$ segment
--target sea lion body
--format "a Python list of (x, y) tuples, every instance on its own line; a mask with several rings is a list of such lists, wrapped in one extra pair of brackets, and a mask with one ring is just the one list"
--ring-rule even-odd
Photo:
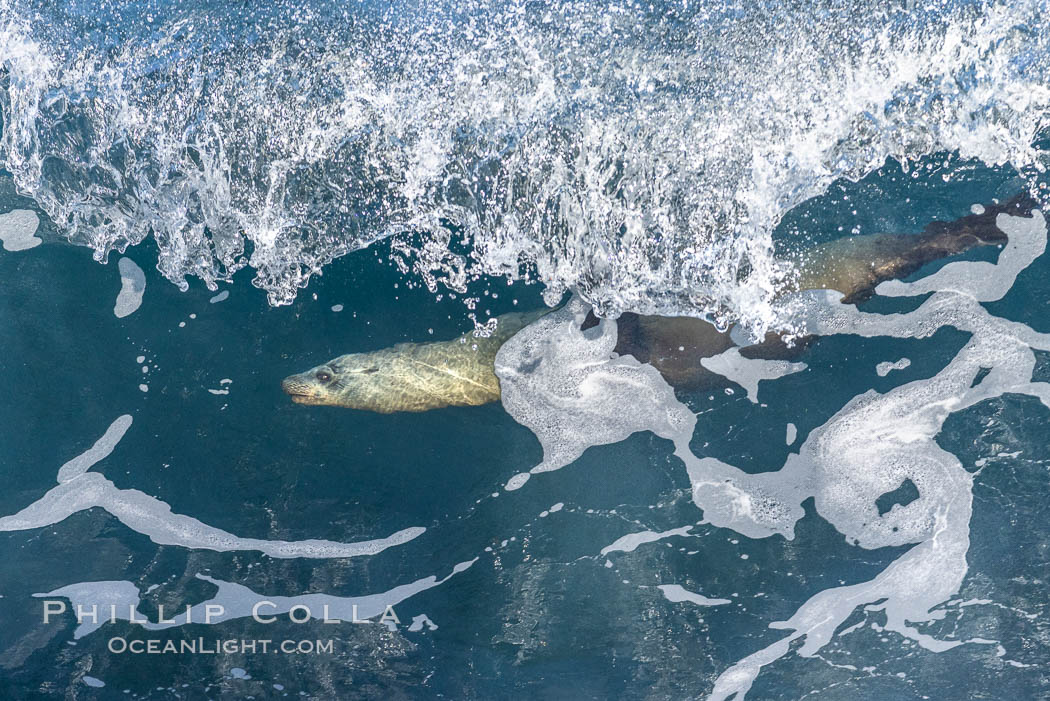
[(282, 387), (296, 403), (347, 407), (386, 413), (399, 411), (416, 412), (451, 406), (475, 406), (499, 400), (501, 390), (493, 369), (497, 352), (506, 340), (547, 311), (505, 314), (497, 319), (495, 330), (487, 337), (468, 333), (454, 340), (432, 343), (403, 343), (378, 351), (343, 355), (313, 369), (284, 379)]
[[(422, 411), (449, 406), (474, 406), (500, 400), (500, 386), (494, 370), (495, 355), (506, 340), (550, 310), (508, 314), (497, 318), (496, 329), (488, 338), (467, 334), (451, 341), (424, 344), (404, 343), (383, 350), (341, 356), (321, 366), (283, 380), (282, 387), (297, 403), (348, 407), (386, 413), (398, 411)], [(1028, 215), (1037, 204), (1031, 199), (1021, 195), (1007, 203), (987, 206), (982, 211), (948, 223), (934, 221), (919, 235), (880, 234), (848, 237), (814, 247), (793, 259), (799, 271), (796, 283), (788, 290), (831, 289), (843, 293), (843, 302), (859, 302), (871, 296), (879, 282), (907, 276), (927, 263), (983, 245), (1006, 243), (1006, 236), (995, 224), (998, 214)], [(653, 365), (674, 388), (691, 389), (708, 385), (717, 377), (701, 365), (701, 359), (717, 355), (736, 345), (729, 333), (720, 331), (711, 324), (698, 318), (646, 316), (628, 313), (618, 319), (617, 355), (632, 355), (641, 362)], [(740, 349), (744, 357), (782, 359), (805, 345), (805, 340), (789, 348), (776, 334), (769, 334), (763, 342)], [(585, 325), (598, 322), (592, 316)]]
[[(629, 355), (656, 368), (672, 387), (684, 390), (697, 390), (726, 385), (725, 377), (708, 369), (699, 361), (722, 354), (737, 345), (728, 332), (722, 332), (706, 321), (690, 317), (639, 316), (631, 314), (622, 316), (618, 321), (618, 337), (615, 352), (619, 355)], [(812, 341), (813, 337), (793, 338), (790, 344), (779, 334), (770, 332), (762, 342), (740, 347), (740, 355), (746, 359), (789, 360), (798, 356)]]
[(930, 262), (961, 253), (978, 246), (1006, 243), (1008, 237), (994, 224), (999, 213), (1030, 214), (1034, 201), (1017, 198), (1006, 205), (988, 205), (981, 214), (971, 214), (950, 223), (933, 222), (919, 235), (883, 234), (846, 237), (813, 247), (793, 259), (800, 273), (794, 290), (830, 289), (842, 292), (845, 303), (855, 303), (871, 297), (878, 283), (886, 280), (903, 278)]
[[(919, 234), (877, 234), (845, 237), (815, 246), (789, 259), (799, 272), (798, 278), (786, 291), (829, 289), (842, 293), (843, 303), (857, 303), (870, 298), (881, 281), (906, 277), (930, 262), (958, 254), (979, 246), (1005, 244), (1008, 237), (995, 225), (998, 214), (1028, 216), (1037, 203), (1022, 194), (1004, 204), (983, 206), (980, 214), (971, 214), (951, 222), (933, 222)], [(621, 355), (632, 355), (640, 361), (653, 365), (672, 386), (679, 389), (693, 390), (725, 383), (724, 378), (704, 367), (699, 360), (718, 355), (736, 345), (728, 332), (722, 332), (706, 321), (691, 317), (666, 317), (623, 314), (618, 321), (618, 339), (615, 351)], [(778, 334), (771, 333), (761, 342), (741, 348), (741, 356), (781, 361), (798, 354), (812, 339), (795, 339), (790, 348)]]

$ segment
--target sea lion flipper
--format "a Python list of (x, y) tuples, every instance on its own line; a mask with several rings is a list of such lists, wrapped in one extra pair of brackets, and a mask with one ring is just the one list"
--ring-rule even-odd
[(1031, 216), (1031, 212), (1039, 206), (1028, 192), (1022, 191), (1005, 203), (996, 203), (980, 206), (970, 214), (950, 222), (936, 221), (930, 223), (924, 228), (923, 235), (941, 235), (945, 234), (972, 235), (987, 243), (1006, 242), (1006, 235), (998, 229), (996, 221), (999, 214), (1004, 213), (1016, 216)]

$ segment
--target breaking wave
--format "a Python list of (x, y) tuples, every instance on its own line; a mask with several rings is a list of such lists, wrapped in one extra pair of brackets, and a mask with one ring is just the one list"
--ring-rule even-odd
[(757, 333), (777, 322), (775, 297), (792, 270), (772, 257), (772, 231), (785, 213), (840, 178), (859, 179), (892, 158), (905, 165), (941, 152), (1041, 172), (1049, 155), (1035, 145), (1050, 121), (1050, 29), (1044, 2), (1021, 0), (993, 3), (948, 0), (934, 9), (877, 1), (795, 3), (471, 0), (463, 3), (273, 2), (260, 7), (209, 0), (95, 3), (0, 0), (1, 156), (21, 192), (33, 197), (73, 242), (93, 247), (99, 259), (151, 236), (159, 250), (159, 270), (179, 286), (195, 275), (210, 287), (248, 266), (273, 305), (287, 303), (332, 259), (389, 238), (398, 262), (427, 286), (463, 291), (471, 280), (490, 274), (540, 281), (550, 302), (572, 289), (599, 311), (703, 315), (724, 323), (741, 319)]

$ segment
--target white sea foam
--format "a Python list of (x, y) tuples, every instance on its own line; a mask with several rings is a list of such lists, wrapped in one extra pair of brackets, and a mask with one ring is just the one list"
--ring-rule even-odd
[(804, 363), (746, 358), (742, 356), (738, 347), (733, 347), (718, 355), (700, 359), (700, 364), (708, 370), (725, 377), (745, 389), (748, 399), (754, 403), (758, 403), (758, 389), (760, 381), (777, 379), (807, 369)]
[(657, 585), (664, 595), (672, 603), (687, 602), (702, 606), (715, 606), (733, 603), (729, 599), (711, 598), (684, 589), (681, 585), (671, 584), (667, 585)]
[(18, 209), (0, 215), (0, 241), (3, 245), (4, 250), (11, 251), (20, 251), (30, 249), (42, 243), (42, 239), (35, 235), (39, 225), (39, 216), (31, 210), (24, 210)]
[(523, 473), (519, 473), (511, 477), (506, 483), (504, 488), (508, 491), (513, 491), (519, 489), (524, 486), (531, 476), (531, 474), (527, 472)]
[(98, 462), (109, 456), (131, 425), (133, 420), (131, 416), (126, 414), (117, 418), (89, 450), (79, 455), (66, 463), (59, 469), (57, 479), (60, 483), (69, 481), (85, 472)]
[(411, 632), (417, 632), (422, 630), (425, 625), (430, 632), (436, 630), (440, 627), (432, 621), (426, 614), (421, 614), (413, 617), (412, 622), (408, 629)]
[(628, 534), (619, 538), (611, 544), (602, 548), (599, 554), (603, 556), (613, 552), (632, 552), (642, 545), (675, 536), (689, 536), (692, 526), (685, 526), (661, 532), (645, 531)]
[(876, 372), (878, 376), (883, 377), (887, 376), (891, 371), (905, 369), (911, 365), (910, 359), (906, 358), (902, 358), (895, 362), (891, 362), (887, 361), (878, 363), (876, 367)]
[[(515, 335), (500, 348), (496, 358), (495, 371), (500, 380), (502, 402), (509, 414), (536, 434), (543, 448), (543, 461), (530, 471), (536, 473), (558, 469), (577, 459), (588, 447), (621, 441), (637, 431), (651, 430), (659, 436), (669, 438), (695, 423), (694, 415), (676, 400), (672, 389), (652, 366), (640, 363), (632, 356), (612, 357), (617, 335), (616, 322), (602, 319), (598, 325), (585, 331), (580, 329), (587, 312), (587, 304), (574, 297), (562, 309), (549, 313)], [(521, 486), (518, 477), (507, 486)], [(624, 406), (633, 407), (631, 412), (621, 411)]]
[(132, 530), (147, 536), (157, 544), (220, 551), (256, 550), (275, 558), (344, 558), (378, 554), (388, 548), (406, 543), (425, 532), (423, 527), (406, 528), (384, 538), (351, 543), (312, 539), (293, 541), (241, 538), (188, 516), (173, 513), (170, 506), (161, 500), (134, 489), (120, 489), (98, 472), (86, 472), (92, 466), (109, 455), (133, 421), (126, 415), (117, 419), (91, 449), (63, 465), (58, 474), (59, 485), (19, 512), (0, 518), (0, 532), (38, 529), (58, 523), (75, 513), (93, 508), (102, 508)]
[(315, 539), (295, 541), (243, 538), (206, 524), (192, 517), (173, 513), (169, 505), (138, 490), (118, 488), (100, 474), (88, 472), (61, 484), (30, 505), (15, 514), (0, 518), (0, 531), (15, 531), (41, 528), (58, 523), (75, 513), (96, 507), (104, 509), (132, 530), (145, 535), (157, 544), (218, 551), (256, 550), (275, 558), (343, 558), (377, 554), (390, 547), (400, 545), (417, 537), (426, 530), (422, 527), (405, 528), (385, 538), (349, 543)]
[[(572, 303), (529, 327), (509, 342), (510, 352), (497, 358), (505, 404), (514, 417), (534, 430), (544, 448), (544, 469), (552, 469), (581, 454), (585, 449), (646, 428), (674, 442), (676, 455), (686, 464), (694, 500), (707, 522), (755, 538), (780, 535), (791, 540), (805, 500), (813, 496), (817, 511), (852, 544), (866, 548), (916, 544), (871, 581), (823, 590), (809, 599), (790, 619), (770, 626), (791, 631), (784, 638), (739, 661), (717, 678), (711, 699), (742, 698), (764, 666), (787, 654), (796, 640), (803, 640), (797, 654), (812, 657), (829, 641), (837, 628), (859, 607), (884, 612), (887, 629), (937, 653), (967, 641), (937, 639), (918, 627), (942, 615), (934, 609), (957, 592), (967, 571), (972, 479), (955, 457), (934, 441), (950, 414), (1006, 392), (1033, 395), (1050, 409), (1050, 384), (1033, 382), (1034, 349), (1050, 350), (1050, 336), (993, 315), (980, 303), (1001, 299), (1020, 272), (1045, 250), (1047, 230), (1043, 214), (1037, 211), (1029, 218), (1000, 214), (996, 223), (1010, 238), (997, 263), (955, 262), (918, 281), (882, 283), (877, 292), (895, 295), (933, 294), (912, 313), (884, 315), (860, 312), (833, 291), (811, 291), (798, 295), (795, 325), (805, 333), (927, 338), (946, 325), (971, 334), (969, 342), (944, 369), (928, 380), (916, 380), (882, 394), (870, 390), (852, 399), (823, 425), (811, 431), (797, 453), (790, 454), (779, 471), (750, 474), (713, 457), (696, 457), (689, 448), (695, 422), (659, 375), (635, 364), (625, 366), (635, 394), (630, 417), (622, 416), (625, 403), (619, 384), (598, 382), (623, 360), (609, 356), (616, 337), (611, 321), (585, 332), (579, 330), (582, 306)], [(643, 543), (688, 532), (688, 527), (662, 533), (648, 531), (624, 536), (601, 552), (631, 551)], [(876, 501), (908, 479), (917, 487), (919, 498), (880, 514)], [(758, 389), (752, 375), (744, 385)]]
[[(949, 264), (935, 274), (912, 283), (888, 283), (885, 291), (895, 294), (936, 293), (912, 313), (893, 315), (865, 314), (837, 302), (831, 293), (812, 293), (808, 331), (820, 334), (849, 333), (867, 336), (926, 337), (945, 325), (972, 333), (971, 339), (946, 368), (930, 379), (908, 383), (882, 396), (872, 391), (855, 398), (807, 439), (793, 471), (791, 457), (781, 473), (792, 472), (792, 479), (804, 478), (816, 499), (817, 510), (851, 541), (865, 548), (918, 543), (870, 582), (826, 590), (810, 598), (791, 619), (770, 626), (793, 631), (786, 637), (738, 662), (718, 678), (710, 699), (742, 698), (764, 666), (787, 654), (792, 641), (805, 638), (797, 654), (814, 656), (858, 606), (885, 612), (885, 627), (936, 653), (964, 643), (959, 640), (940, 640), (922, 632), (915, 625), (941, 617), (934, 609), (957, 592), (966, 573), (973, 481), (955, 456), (943, 450), (934, 439), (949, 414), (1005, 392), (1033, 395), (1050, 409), (1050, 384), (1031, 382), (1035, 349), (1050, 350), (1050, 337), (989, 313), (979, 302), (999, 299), (1006, 293), (1018, 273), (1046, 248), (1046, 221), (1039, 211), (1029, 218), (998, 216), (997, 225), (1011, 237), (997, 265), (975, 262)], [(919, 499), (880, 515), (874, 500), (897, 487), (906, 477), (918, 487)], [(991, 370), (977, 385), (971, 386), (983, 367)]]
[(144, 271), (129, 258), (123, 257), (119, 260), (118, 265), (121, 281), (121, 288), (114, 306), (114, 313), (116, 317), (123, 318), (135, 312), (141, 304), (146, 284)]

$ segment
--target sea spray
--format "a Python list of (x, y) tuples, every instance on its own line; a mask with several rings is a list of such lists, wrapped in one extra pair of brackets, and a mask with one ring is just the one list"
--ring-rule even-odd
[(882, 3), (617, 3), (490, 1), (389, 5), (275, 2), (259, 9), (200, 0), (160, 6), (118, 1), (86, 17), (71, 6), (35, 0), (0, 1), (3, 131), (0, 156), (22, 192), (31, 195), (72, 241), (94, 248), (99, 258), (152, 236), (160, 252), (159, 271), (184, 288), (190, 275), (212, 287), (248, 266), (274, 305), (286, 303), (334, 258), (390, 238), (394, 256), (417, 283), (459, 290), (485, 274), (540, 281), (551, 304), (570, 289), (605, 315), (623, 312), (705, 315), (723, 325), (739, 319), (753, 335), (784, 322), (773, 301), (793, 271), (772, 256), (771, 232), (785, 213), (840, 178), (859, 179), (893, 157), (907, 166), (939, 152), (1034, 171), (1045, 166), (1046, 153), (1035, 146), (1050, 114), (1050, 21), (1038, 2), (945, 3), (934, 9)]

